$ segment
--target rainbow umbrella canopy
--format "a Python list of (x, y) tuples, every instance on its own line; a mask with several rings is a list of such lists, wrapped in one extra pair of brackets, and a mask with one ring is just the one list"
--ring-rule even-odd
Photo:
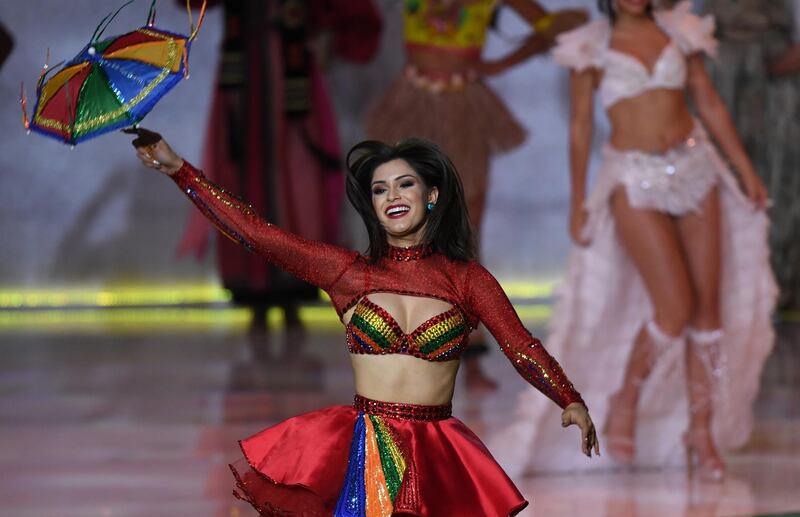
[(190, 35), (186, 36), (159, 29), (154, 26), (156, 0), (151, 3), (147, 24), (137, 30), (113, 37), (100, 39), (103, 31), (120, 10), (135, 0), (131, 0), (101, 22), (90, 41), (74, 59), (52, 69), (45, 65), (37, 85), (37, 97), (32, 119), (28, 122), (24, 92), (21, 97), (26, 128), (72, 145), (120, 128), (134, 125), (141, 121), (164, 95), (183, 79), (188, 77), (188, 54), (190, 46), (202, 22), (205, 1), (196, 28), (192, 25), (190, 12)]

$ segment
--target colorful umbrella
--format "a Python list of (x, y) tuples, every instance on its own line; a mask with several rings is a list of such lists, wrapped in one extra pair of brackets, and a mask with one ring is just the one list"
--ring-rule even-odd
[(190, 46), (202, 22), (205, 5), (204, 1), (197, 27), (192, 27), (189, 37), (155, 28), (154, 24), (156, 0), (152, 2), (147, 24), (135, 31), (100, 40), (102, 33), (120, 10), (135, 0), (131, 0), (101, 22), (90, 41), (77, 56), (59, 68), (48, 78), (51, 71), (46, 64), (37, 85), (37, 99), (32, 120), (28, 122), (24, 90), (21, 95), (25, 128), (73, 145), (110, 131), (137, 124), (169, 90), (184, 78), (188, 78), (188, 54)]

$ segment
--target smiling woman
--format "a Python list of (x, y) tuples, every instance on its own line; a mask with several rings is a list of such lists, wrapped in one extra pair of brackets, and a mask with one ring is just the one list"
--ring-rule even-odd
[(528, 504), (482, 443), (462, 422), (451, 416), (451, 402), (460, 358), (471, 330), (480, 322), (491, 332), (520, 375), (562, 408), (562, 424), (581, 427), (581, 450), (588, 456), (599, 451), (595, 431), (584, 403), (555, 360), (523, 326), (501, 287), (488, 271), (472, 259), (471, 232), (459, 177), (449, 159), (434, 145), (424, 140), (408, 140), (393, 146), (370, 140), (354, 147), (348, 155), (348, 197), (364, 219), (370, 238), (369, 256), (296, 237), (259, 218), (248, 205), (207, 180), (202, 173), (178, 157), (159, 136), (140, 128), (134, 144), (143, 163), (172, 177), (193, 202), (223, 233), (280, 267), (326, 291), (345, 326), (357, 392), (352, 406), (335, 406), (292, 418), (241, 441), (244, 459), (232, 466), (239, 495), (264, 515), (390, 516), (400, 514), (441, 517), (471, 515), (503, 517), (516, 514)]
[(373, 207), (381, 224), (387, 231), (398, 245), (407, 246), (412, 245), (418, 239), (416, 235), (425, 223), (427, 206), (430, 205), (432, 211), (438, 197), (438, 188), (427, 189), (421, 179), (407, 163), (398, 159), (379, 166), (375, 171), (372, 183), (372, 199)]
[(347, 196), (362, 218), (369, 234), (370, 247), (368, 253), (375, 262), (384, 256), (388, 244), (401, 247), (415, 246), (423, 242), (429, 243), (434, 250), (460, 260), (474, 259), (474, 243), (460, 179), (451, 160), (427, 140), (407, 139), (393, 147), (377, 141), (367, 141), (354, 146), (348, 155), (348, 162), (351, 173), (348, 177)]

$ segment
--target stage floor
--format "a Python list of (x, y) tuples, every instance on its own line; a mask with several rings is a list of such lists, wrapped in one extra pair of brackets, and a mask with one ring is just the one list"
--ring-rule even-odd
[[(0, 335), (0, 516), (16, 517), (169, 516), (246, 516), (254, 513), (231, 497), (232, 485), (227, 463), (239, 457), (236, 440), (292, 415), (351, 400), (353, 389), (341, 331), (308, 329), (305, 334), (276, 332), (254, 340), (240, 330), (144, 328), (97, 328), (68, 333), (14, 330)], [(625, 472), (572, 476), (529, 477), (515, 480), (532, 505), (522, 516), (632, 517), (637, 516), (743, 516), (800, 513), (800, 324), (779, 324), (779, 341), (767, 367), (758, 404), (759, 425), (748, 447), (727, 457), (731, 476), (721, 485), (689, 483), (683, 470)], [(460, 385), (454, 412), (481, 433), (488, 432), (486, 422), (501, 422), (511, 416), (515, 392), (525, 388), (500, 352), (492, 353), (485, 363), (494, 379), (503, 379), (502, 390), (487, 396), (468, 396)]]

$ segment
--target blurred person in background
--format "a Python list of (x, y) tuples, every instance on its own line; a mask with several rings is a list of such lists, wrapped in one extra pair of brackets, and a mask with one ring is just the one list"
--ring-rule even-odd
[(800, 202), (800, 108), (800, 0), (704, 0), (703, 10), (713, 15), (717, 22), (716, 36), (719, 41), (718, 59), (708, 62), (709, 70), (716, 87), (729, 109), (748, 153), (752, 158), (772, 200), (770, 236), (771, 258), (780, 289), (779, 308), (800, 310)]
[[(363, 63), (371, 59), (378, 47), (381, 30), (380, 15), (372, 0), (209, 0), (208, 6), (224, 8), (224, 30), (216, 91), (211, 104), (203, 163), (208, 176), (222, 182), (235, 195), (246, 195), (254, 208), (285, 228), (305, 237), (329, 243), (337, 242), (340, 231), (340, 212), (344, 191), (344, 180), (335, 115), (320, 66), (321, 54), (328, 51), (335, 57)], [(301, 330), (297, 302), (319, 298), (316, 288), (272, 266), (262, 258), (225, 239), (216, 239), (217, 263), (223, 286), (231, 291), (234, 303), (251, 308), (253, 313), (251, 332), (260, 341), (266, 329), (266, 308), (275, 305), (283, 307), (287, 330)], [(194, 211), (178, 251), (179, 255), (192, 253), (201, 258), (209, 247), (211, 224)], [(196, 8), (203, 0), (192, 0)]]
[[(771, 320), (776, 295), (767, 246), (766, 191), (705, 68), (704, 55), (716, 55), (713, 18), (693, 15), (688, 0), (670, 9), (646, 0), (599, 0), (604, 16), (578, 29), (561, 35), (553, 52), (556, 62), (570, 69), (571, 236), (575, 242), (552, 319), (548, 343), (574, 375), (591, 388), (589, 404), (602, 420), (607, 456), (596, 467), (682, 465), (686, 449), (689, 465), (701, 480), (720, 481), (726, 473), (722, 452), (743, 445), (749, 437), (762, 368), (775, 340)], [(546, 425), (548, 411), (525, 391), (520, 398), (518, 421), (498, 436), (497, 456), (517, 467), (512, 472), (568, 470), (587, 468), (557, 446), (559, 439)], [(601, 165), (591, 193), (586, 195), (587, 172), (593, 131), (595, 91), (612, 127), (609, 140), (603, 147)], [(719, 155), (715, 143), (726, 157), (736, 177)], [(697, 109), (698, 119), (689, 111), (689, 98)], [(502, 444), (514, 444), (513, 450), (502, 451)]]

